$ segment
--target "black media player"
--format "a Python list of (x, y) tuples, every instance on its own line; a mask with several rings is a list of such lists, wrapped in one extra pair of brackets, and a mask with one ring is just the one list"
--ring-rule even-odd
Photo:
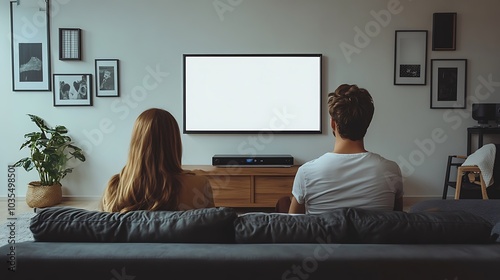
[(289, 167), (294, 165), (294, 159), (291, 155), (277, 154), (272, 154), (268, 155), (214, 155), (212, 158), (212, 165), (222, 167)]

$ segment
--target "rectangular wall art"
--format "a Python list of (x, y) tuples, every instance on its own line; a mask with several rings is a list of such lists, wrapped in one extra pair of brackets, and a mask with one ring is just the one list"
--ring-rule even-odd
[(452, 51), (456, 50), (456, 35), (457, 17), (457, 13), (433, 13), (433, 25), (432, 46), (433, 51)]
[(426, 85), (426, 71), (427, 49), (427, 30), (408, 30), (410, 31), (397, 30), (395, 33), (395, 54), (394, 77), (394, 85)]
[(436, 109), (443, 108), (466, 108), (466, 88), (467, 66), (467, 59), (431, 59), (431, 108)]
[(119, 97), (119, 59), (96, 59), (95, 62), (96, 91), (96, 97)]
[(50, 54), (49, 17), (49, 1), (24, 0), (20, 2), (14, 1), (10, 3), (11, 29), (12, 74), (12, 83), (13, 91), (51, 91), (51, 83)]
[(92, 74), (54, 74), (53, 77), (54, 89), (53, 94), (54, 106), (92, 106), (92, 93), (91, 89), (92, 81)]

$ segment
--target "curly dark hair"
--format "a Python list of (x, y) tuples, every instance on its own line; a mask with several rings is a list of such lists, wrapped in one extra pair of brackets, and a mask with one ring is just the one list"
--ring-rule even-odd
[(363, 139), (370, 124), (374, 113), (374, 107), (373, 100), (369, 92), (365, 88), (360, 88), (356, 85), (342, 84), (333, 92), (328, 95), (328, 110), (331, 117), (336, 124), (340, 136), (345, 139), (349, 139), (354, 141)]

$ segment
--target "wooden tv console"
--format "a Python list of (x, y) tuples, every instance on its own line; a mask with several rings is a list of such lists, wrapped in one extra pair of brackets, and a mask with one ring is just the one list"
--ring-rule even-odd
[(199, 175), (207, 176), (211, 184), (213, 190), (215, 205), (218, 207), (241, 207), (262, 208), (275, 207), (277, 200), (282, 197), (291, 195), (293, 182), (298, 166), (284, 167), (217, 167), (209, 165), (186, 165), (182, 167)]

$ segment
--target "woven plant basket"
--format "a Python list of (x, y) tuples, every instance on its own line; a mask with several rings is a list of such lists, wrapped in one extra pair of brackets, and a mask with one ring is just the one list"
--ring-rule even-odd
[(60, 203), (62, 199), (62, 187), (59, 183), (51, 186), (43, 186), (38, 182), (30, 182), (28, 186), (26, 197), (26, 203), (32, 208), (39, 208), (48, 207), (56, 205)]

